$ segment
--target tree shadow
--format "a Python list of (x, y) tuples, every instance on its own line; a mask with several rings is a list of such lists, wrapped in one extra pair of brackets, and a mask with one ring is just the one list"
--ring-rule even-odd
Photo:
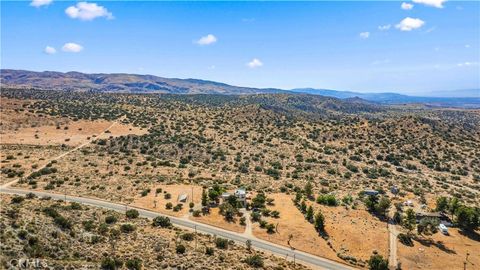
[(435, 241), (429, 238), (430, 239), (415, 237), (414, 240), (423, 245), (428, 247), (433, 246), (434, 246), (443, 251), (449, 254), (456, 254), (456, 251), (449, 248), (445, 246), (445, 244), (441, 241)]
[(480, 242), (480, 234), (478, 232), (474, 231), (469, 231), (459, 230), (459, 234), (468, 238), (472, 240)]

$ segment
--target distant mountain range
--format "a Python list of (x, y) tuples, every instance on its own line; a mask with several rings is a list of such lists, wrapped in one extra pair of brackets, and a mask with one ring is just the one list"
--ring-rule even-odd
[(0, 80), (2, 87), (25, 88), (32, 88), (50, 90), (93, 91), (131, 93), (160, 93), (183, 94), (212, 94), (235, 95), (285, 93), (301, 93), (347, 99), (357, 98), (371, 102), (386, 104), (420, 103), (432, 106), (444, 106), (480, 108), (480, 89), (471, 89), (451, 91), (440, 91), (436, 97), (434, 92), (423, 97), (393, 93), (365, 93), (324, 89), (300, 88), (289, 90), (270, 88), (255, 88), (234, 86), (217, 82), (194, 79), (188, 79), (166, 78), (150, 75), (126, 74), (121, 73), (113, 74), (89, 74), (77, 72), (69, 72), (65, 73), (50, 71), (38, 72), (22, 70), (0, 69)]
[(115, 74), (89, 74), (77, 72), (69, 72), (65, 73), (50, 71), (39, 72), (20, 70), (2, 69), (0, 78), (3, 87), (34, 88), (48, 90), (100, 91), (105, 92), (144, 93), (198, 94), (231, 94), (235, 95), (244, 94), (273, 93), (281, 93), (288, 92), (278, 89), (263, 89), (233, 86), (227, 84), (210, 81), (194, 79), (186, 79), (166, 78), (150, 75), (125, 74), (121, 73)]
[(480, 107), (480, 89), (457, 90), (459, 93), (459, 98), (453, 95), (455, 91), (443, 91), (439, 92), (439, 96), (412, 96), (395, 93), (383, 92), (385, 93), (363, 93), (348, 91), (341, 91), (324, 89), (302, 88), (292, 89), (291, 91), (299, 93), (304, 93), (316, 95), (320, 95), (339, 98), (341, 99), (357, 97), (368, 101), (387, 104), (421, 103), (433, 106), (471, 107), (475, 108)]

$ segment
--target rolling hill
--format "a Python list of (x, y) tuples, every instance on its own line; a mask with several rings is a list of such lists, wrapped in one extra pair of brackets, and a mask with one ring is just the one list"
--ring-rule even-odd
[(38, 72), (22, 70), (2, 69), (0, 73), (0, 80), (3, 88), (30, 88), (48, 90), (61, 90), (107, 92), (134, 93), (158, 93), (181, 94), (211, 94), (234, 95), (269, 94), (288, 93), (292, 94), (299, 93), (332, 97), (342, 99), (356, 99), (383, 104), (400, 104), (419, 103), (435, 107), (453, 107), (480, 108), (480, 89), (471, 89), (463, 91), (457, 89), (457, 92), (462, 93), (461, 97), (455, 97), (448, 93), (440, 97), (430, 96), (425, 97), (405, 95), (391, 92), (379, 93), (364, 93), (349, 91), (342, 91), (326, 89), (300, 88), (288, 90), (272, 88), (260, 88), (242, 87), (211, 81), (195, 79), (189, 79), (167, 78), (150, 75), (129, 74), (123, 73), (106, 74), (102, 73), (90, 74), (75, 72), (66, 72), (66, 73), (51, 71)]

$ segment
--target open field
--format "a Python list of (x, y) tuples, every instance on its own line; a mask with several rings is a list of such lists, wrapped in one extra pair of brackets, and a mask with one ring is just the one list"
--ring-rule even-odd
[[(466, 262), (466, 269), (477, 269), (480, 265), (480, 244), (479, 239), (475, 240), (460, 234), (457, 229), (449, 229), (449, 235), (447, 236), (438, 233), (430, 237), (420, 238), (414, 241), (414, 246), (411, 247), (398, 243), (398, 255), (403, 269), (464, 269), (464, 262)], [(467, 260), (467, 253), (469, 254)]]
[(97, 135), (106, 130), (108, 131), (98, 138), (107, 138), (130, 134), (141, 135), (146, 133), (146, 131), (141, 129), (122, 124), (114, 125), (112, 127), (113, 122), (103, 121), (90, 121), (80, 120), (78, 121), (69, 121), (62, 125), (60, 124), (53, 126), (52, 125), (29, 128), (21, 128), (14, 131), (1, 134), (1, 139), (3, 144), (17, 144), (40, 145), (60, 145), (64, 144), (70, 146), (77, 146), (86, 141), (96, 139)]
[[(280, 211), (280, 218), (269, 218), (268, 221), (277, 225), (277, 232), (273, 234), (269, 234), (256, 223), (254, 226), (254, 235), (258, 237), (269, 241), (328, 258), (341, 261), (337, 254), (344, 256), (349, 256), (355, 258), (360, 266), (364, 265), (369, 258), (373, 251), (378, 251), (378, 253), (384, 256), (388, 256), (388, 235), (386, 224), (371, 216), (371, 214), (364, 210), (347, 209), (343, 207), (328, 207), (312, 204), (317, 211), (321, 210), (324, 215), (327, 222), (325, 226), (325, 230), (328, 235), (328, 241), (321, 237), (312, 224), (305, 220), (304, 215), (297, 209), (292, 201), (293, 197), (285, 194), (270, 194), (269, 197), (274, 198), (274, 206), (268, 207), (268, 209)], [(292, 238), (288, 241), (291, 234)]]

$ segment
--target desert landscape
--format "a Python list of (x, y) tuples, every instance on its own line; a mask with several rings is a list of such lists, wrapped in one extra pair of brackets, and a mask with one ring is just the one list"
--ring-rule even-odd
[[(429, 227), (429, 233), (414, 233), (416, 223), (423, 221), (416, 216), (413, 225), (408, 225), (408, 213), (435, 213), (441, 206), (447, 221), (455, 225), (459, 217), (450, 207), (472, 209), (479, 204), (479, 110), (403, 108), (354, 103), (355, 111), (343, 109), (346, 101), (317, 97), (278, 95), (205, 98), (201, 96), (144, 95), (140, 94), (90, 94), (35, 90), (3, 89), (2, 94), (2, 183), (14, 188), (105, 200), (152, 211), (159, 214), (198, 222), (358, 268), (368, 268), (371, 257), (389, 259), (395, 251), (396, 263), (406, 269), (434, 268), (444, 263), (461, 267), (469, 253), (467, 264), (480, 265), (475, 254), (480, 246), (477, 229), (449, 229), (450, 236), (443, 236), (434, 225)], [(409, 246), (398, 240), (398, 251), (391, 250), (391, 241), (397, 241), (398, 234), (412, 242)], [(438, 200), (454, 196), (456, 205), (439, 206)], [(394, 233), (388, 225), (393, 219), (397, 225)], [(86, 106), (94, 108), (86, 113), (80, 109)], [(276, 106), (291, 108), (285, 111), (277, 111)], [(291, 106), (293, 101), (303, 106)], [(112, 110), (115, 115), (104, 113)]]
[(90, 269), (113, 270), (251, 270), (255, 269), (274, 270), (480, 270), (480, 1), (416, 0), (392, 1), (120, 1), (0, 0), (0, 270), (85, 270)]

